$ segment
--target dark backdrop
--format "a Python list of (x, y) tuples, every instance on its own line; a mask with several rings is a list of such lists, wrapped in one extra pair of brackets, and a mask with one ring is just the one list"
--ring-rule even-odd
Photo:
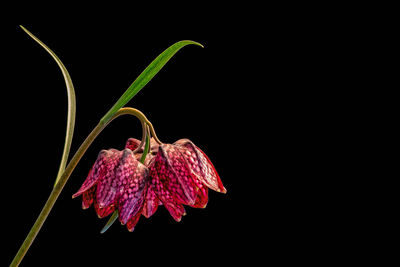
[(239, 6), (218, 9), (210, 8), (196, 13), (196, 8), (174, 15), (156, 16), (149, 10), (134, 10), (131, 14), (87, 12), (88, 16), (79, 20), (74, 11), (63, 17), (57, 14), (41, 23), (34, 23), (25, 17), (2, 24), (2, 143), (3, 147), (2, 168), (3, 232), (1, 266), (9, 264), (32, 226), (51, 191), (61, 157), (64, 142), (67, 104), (63, 77), (55, 62), (45, 51), (17, 26), (22, 24), (51, 48), (67, 67), (74, 83), (77, 101), (76, 123), (71, 156), (102, 117), (132, 82), (156, 56), (176, 41), (188, 39), (202, 43), (206, 47), (187, 46), (177, 53), (147, 86), (129, 102), (128, 106), (140, 109), (153, 124), (158, 136), (163, 142), (171, 143), (181, 138), (189, 138), (210, 157), (228, 191), (226, 195), (210, 191), (207, 209), (187, 209), (187, 215), (177, 224), (162, 206), (150, 219), (141, 218), (133, 234), (117, 222), (104, 234), (99, 233), (108, 219), (98, 219), (93, 208), (82, 210), (80, 198), (72, 200), (70, 196), (78, 190), (101, 149), (122, 149), (128, 137), (141, 137), (140, 123), (134, 118), (125, 116), (114, 120), (98, 137), (75, 169), (43, 227), (20, 266), (132, 266), (136, 264), (187, 266), (193, 264), (223, 264), (244, 260), (247, 266), (253, 266), (261, 260), (266, 263), (309, 260), (324, 248), (321, 243), (331, 230), (319, 228), (326, 218), (321, 216), (320, 198), (312, 194), (326, 194), (326, 187), (315, 185), (313, 177), (328, 177), (318, 172), (318, 161), (324, 161), (321, 152), (327, 140), (320, 140), (317, 151), (311, 146), (325, 130), (320, 126), (325, 116), (310, 122), (310, 117), (322, 114), (315, 104), (323, 106), (327, 102), (318, 89), (330, 86), (330, 80), (321, 81), (325, 71), (321, 62), (326, 58), (327, 51), (318, 49), (325, 43), (318, 30), (309, 30), (317, 24), (298, 14), (294, 6), (289, 14), (287, 7), (279, 10), (272, 7), (245, 7)]
[[(81, 210), (81, 198), (71, 200), (72, 194), (78, 190), (101, 149), (122, 149), (128, 137), (141, 137), (140, 123), (134, 117), (124, 116), (114, 121), (98, 137), (75, 169), (43, 227), (20, 266), (62, 266), (53, 262), (56, 258), (65, 266), (132, 266), (136, 263), (153, 265), (157, 262), (181, 266), (193, 263), (207, 263), (211, 261), (222, 264), (231, 258), (252, 259), (251, 254), (243, 249), (252, 247), (257, 240), (264, 240), (261, 230), (254, 233), (256, 223), (267, 220), (254, 210), (260, 202), (251, 193), (258, 180), (266, 179), (262, 173), (257, 176), (249, 174), (254, 165), (254, 152), (262, 148), (248, 140), (263, 137), (252, 122), (255, 115), (247, 111), (245, 107), (258, 108), (250, 96), (252, 90), (263, 90), (248, 86), (252, 78), (243, 70), (254, 67), (245, 64), (249, 55), (243, 30), (238, 31), (237, 25), (222, 21), (216, 25), (200, 24), (173, 26), (163, 24), (90, 22), (81, 24), (21, 23), (54, 51), (68, 68), (75, 87), (77, 103), (75, 132), (71, 150), (71, 156), (101, 118), (131, 83), (156, 56), (176, 41), (188, 39), (202, 43), (206, 47), (188, 46), (178, 52), (165, 67), (128, 105), (140, 109), (153, 124), (158, 136), (163, 142), (171, 143), (181, 138), (188, 138), (205, 151), (214, 164), (229, 193), (225, 195), (210, 191), (207, 209), (186, 208), (187, 214), (180, 223), (175, 222), (162, 206), (149, 220), (142, 217), (132, 234), (117, 222), (104, 234), (98, 233), (108, 219), (98, 219), (93, 208)], [(51, 191), (61, 157), (65, 133), (67, 100), (63, 77), (55, 62), (45, 51), (19, 28), (17, 23), (5, 26), (7, 41), (2, 64), (5, 68), (2, 109), (7, 115), (3, 117), (4, 148), (7, 152), (2, 166), (9, 171), (4, 176), (4, 191), (3, 230), (9, 233), (3, 241), (6, 245), (2, 259), (5, 265), (11, 261), (35, 220)]]

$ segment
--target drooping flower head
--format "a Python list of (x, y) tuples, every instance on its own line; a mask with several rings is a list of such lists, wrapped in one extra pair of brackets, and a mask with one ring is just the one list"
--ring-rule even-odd
[(82, 187), (73, 197), (83, 194), (83, 208), (88, 208), (93, 202), (98, 215), (102, 218), (118, 210), (120, 223), (127, 224), (128, 230), (132, 231), (142, 215), (148, 218), (155, 213), (159, 205), (164, 205), (174, 219), (179, 222), (185, 213), (184, 205), (196, 208), (205, 208), (208, 201), (208, 188), (218, 192), (227, 193), (213, 165), (204, 152), (187, 139), (181, 139), (172, 144), (159, 144), (152, 138), (150, 144), (150, 150), (145, 159), (143, 164), (138, 161), (142, 157), (143, 149), (138, 139), (130, 138), (126, 143), (126, 148), (122, 151), (111, 149), (100, 152), (99, 156)]
[(111, 149), (101, 151), (87, 178), (79, 190), (72, 197), (76, 197), (82, 194), (82, 207), (87, 210), (93, 202), (97, 214), (101, 218), (106, 217), (116, 210), (119, 212), (119, 219), (122, 224), (128, 223), (128, 228), (133, 224), (128, 221), (135, 220), (136, 215), (141, 212), (144, 202), (144, 196), (146, 191), (148, 176), (148, 168), (137, 160), (131, 149), (125, 149), (122, 151)]
[[(225, 193), (226, 191), (212, 163), (204, 153), (188, 139), (182, 139), (172, 144), (161, 144), (157, 154), (149, 166), (150, 183), (150, 188), (165, 206), (175, 220), (180, 221), (185, 212), (183, 205), (186, 205), (197, 208), (204, 208), (208, 201), (208, 191), (207, 187), (216, 191)], [(148, 210), (156, 209), (156, 207), (152, 207)]]

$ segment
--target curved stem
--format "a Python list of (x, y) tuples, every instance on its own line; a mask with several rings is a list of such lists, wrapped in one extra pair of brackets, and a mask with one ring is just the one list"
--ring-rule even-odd
[(140, 150), (144, 143), (145, 143), (146, 137), (147, 127), (146, 123), (142, 121), (142, 137), (141, 142), (137, 148), (132, 152), (135, 153)]
[(99, 123), (92, 131), (79, 148), (67, 166), (65, 170), (61, 176), (58, 183), (54, 187), (49, 197), (37, 219), (10, 265), (11, 266), (18, 266), (22, 260), (41, 228), (52, 208), (74, 169), (88, 148), (92, 143), (101, 131), (113, 120), (118, 117), (122, 115), (132, 115), (147, 123), (150, 123), (144, 115), (144, 114), (137, 110), (132, 108), (123, 108), (118, 111), (111, 117), (109, 121), (105, 122), (101, 121)]
[(151, 123), (148, 121), (147, 124), (150, 130), (152, 136), (155, 140), (157, 143), (161, 145), (162, 143), (158, 138)]
[[(153, 126), (150, 121), (146, 118), (144, 114), (138, 110), (131, 108), (122, 108), (116, 113), (119, 113), (121, 115), (128, 114), (136, 116), (137, 118), (149, 126), (150, 131), (153, 137), (157, 143), (162, 144), (162, 143), (158, 138), (156, 134)], [(140, 147), (144, 144), (140, 144), (140, 146), (138, 147)], [(101, 124), (101, 121), (100, 122)]]
[(149, 128), (146, 124), (145, 128), (146, 130), (146, 138), (144, 150), (142, 155), (139, 161), (140, 161), (140, 163), (144, 164), (144, 162), (148, 153), (150, 146), (150, 134), (148, 128)]

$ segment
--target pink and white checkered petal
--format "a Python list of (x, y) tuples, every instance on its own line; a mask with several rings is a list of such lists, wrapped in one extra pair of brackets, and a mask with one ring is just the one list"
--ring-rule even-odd
[(87, 178), (84, 182), (79, 190), (73, 196), (73, 198), (77, 197), (90, 188), (100, 180), (104, 177), (105, 171), (107, 166), (107, 162), (110, 155), (109, 151), (105, 150), (102, 150), (99, 154)]
[(140, 145), (141, 141), (137, 139), (133, 138), (129, 138), (126, 143), (125, 148), (128, 148), (133, 151), (134, 150)]
[(123, 155), (119, 164), (115, 171), (116, 179), (115, 178), (118, 195), (118, 200), (122, 193), (123, 193), (124, 189), (129, 182), (137, 167), (139, 162), (138, 162), (133, 153), (130, 149), (125, 149), (122, 151)]
[(202, 164), (203, 176), (205, 183), (209, 188), (221, 193), (226, 193), (227, 191), (225, 187), (224, 187), (220, 178), (215, 168), (208, 157), (200, 148), (196, 147), (199, 152), (200, 157)]
[(155, 192), (154, 191), (154, 186), (153, 186), (150, 184), (147, 191), (145, 198), (144, 206), (142, 212), (143, 216), (144, 216), (147, 218), (151, 217), (156, 211), (158, 207), (160, 201), (157, 197)]
[(137, 163), (135, 169), (127, 169), (123, 180), (126, 183), (121, 194), (119, 198), (119, 219), (122, 224), (126, 224), (129, 219), (134, 216), (139, 212), (141, 213), (141, 210), (143, 206), (148, 178), (148, 168), (144, 165), (134, 159)]
[(98, 183), (96, 196), (99, 207), (102, 208), (108, 206), (115, 201), (119, 187), (118, 179), (116, 179), (116, 170), (120, 162), (124, 152), (113, 149), (109, 149), (110, 155), (106, 164), (106, 170), (103, 178)]
[[(150, 165), (149, 170), (150, 168), (149, 174), (150, 180), (149, 184), (152, 189), (160, 201), (162, 205), (164, 205), (174, 219), (179, 222), (181, 218), (185, 213), (185, 211), (182, 205), (178, 203), (178, 202), (172, 193), (165, 187), (163, 182), (160, 180), (157, 165), (157, 161), (154, 161), (154, 164)], [(160, 205), (160, 203), (157, 204)]]
[(192, 205), (195, 201), (197, 193), (197, 188), (195, 184), (190, 170), (187, 165), (185, 160), (180, 152), (177, 147), (169, 144), (164, 144), (160, 146), (159, 153), (156, 157), (159, 157), (159, 163), (160, 163), (158, 171), (159, 177), (163, 183), (166, 189), (172, 193), (179, 203), (187, 205)]
[(190, 140), (186, 139), (180, 139), (173, 144), (178, 147), (179, 150), (182, 154), (186, 160), (188, 165), (192, 172), (198, 176), (202, 176), (201, 163), (200, 159), (200, 155), (198, 155), (198, 151), (197, 151), (195, 146)]
[(193, 173), (205, 184), (211, 189), (222, 193), (226, 193), (226, 190), (223, 185), (218, 174), (215, 169), (213, 165), (209, 159), (203, 151), (193, 144), (190, 140), (186, 139), (180, 139), (173, 144), (177, 145), (180, 149), (181, 153), (183, 154)]

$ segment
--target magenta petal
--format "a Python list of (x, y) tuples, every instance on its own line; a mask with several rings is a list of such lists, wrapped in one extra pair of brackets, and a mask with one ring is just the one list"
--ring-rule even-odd
[(173, 217), (175, 221), (180, 222), (182, 217), (182, 216), (186, 215), (185, 209), (184, 209), (183, 205), (179, 204), (178, 204), (175, 202), (166, 202), (168, 203), (164, 203), (166, 208), (169, 212), (172, 217)]
[(134, 229), (134, 228), (136, 225), (140, 217), (141, 213), (140, 212), (138, 213), (130, 219), (129, 220), (127, 223), (127, 228), (131, 233)]
[(103, 218), (106, 217), (115, 211), (115, 207), (116, 208), (114, 204), (111, 205), (106, 207), (99, 207), (97, 200), (95, 198), (94, 203), (95, 210), (99, 218)]
[[(110, 155), (106, 163), (105, 172), (104, 177), (98, 182), (97, 191), (97, 200), (100, 208), (105, 207), (109, 205), (114, 202), (120, 186), (120, 182), (116, 176), (116, 170), (118, 166), (123, 155), (124, 152), (113, 149), (109, 150)], [(126, 150), (130, 151), (129, 149)]]
[(197, 208), (205, 208), (208, 202), (208, 190), (206, 186), (202, 184), (200, 184), (196, 200), (192, 207)]
[(151, 178), (151, 189), (155, 192), (157, 197), (162, 203), (166, 208), (174, 219), (179, 222), (181, 218), (185, 213), (185, 211), (182, 205), (178, 203), (176, 199), (170, 191), (166, 189), (165, 184), (161, 181), (159, 177), (159, 173), (157, 170), (158, 161), (156, 159), (153, 164), (149, 167), (150, 169), (149, 175)]
[(190, 170), (183, 156), (180, 152), (175, 146), (168, 144), (164, 144), (159, 147), (159, 152), (156, 157), (155, 161), (155, 165), (158, 170), (159, 179), (161, 180), (167, 190), (172, 193), (179, 203), (190, 205), (194, 204), (196, 198), (197, 192), (197, 188), (195, 184)]
[(147, 218), (151, 217), (156, 211), (158, 207), (160, 201), (157, 197), (152, 186), (149, 186), (147, 193), (145, 197), (145, 201), (144, 206), (142, 212), (143, 215)]
[(124, 156), (122, 161), (117, 171), (117, 180), (122, 181), (123, 187), (122, 193), (120, 191), (119, 202), (119, 217), (122, 224), (126, 224), (131, 217), (136, 215), (143, 206), (146, 184), (147, 182), (148, 170), (146, 166), (136, 160), (131, 150), (127, 149), (124, 152)]
[(204, 168), (204, 178), (206, 182), (206, 185), (210, 188), (218, 192), (222, 193), (226, 193), (227, 191), (225, 187), (224, 187), (220, 178), (215, 168), (208, 157), (203, 151), (198, 148), (197, 148), (201, 154), (202, 155), (201, 159), (205, 167)]
[(125, 148), (128, 148), (133, 151), (140, 145), (141, 141), (137, 139), (133, 138), (129, 138), (126, 143)]
[(89, 208), (93, 202), (95, 194), (96, 186), (92, 186), (91, 188), (84, 192), (83, 191), (82, 198), (82, 208), (85, 209)]
[(226, 193), (226, 190), (223, 185), (218, 174), (215, 169), (213, 165), (209, 159), (203, 151), (193, 144), (190, 140), (186, 139), (180, 139), (173, 144), (179, 147), (182, 154), (185, 158), (192, 171), (198, 178), (200, 180), (210, 188), (218, 192)]
[(77, 197), (90, 188), (100, 179), (104, 176), (105, 169), (106, 165), (107, 160), (108, 162), (109, 152), (105, 150), (102, 150), (99, 154), (97, 159), (90, 172), (87, 178), (82, 185), (78, 192), (73, 195), (73, 198)]

